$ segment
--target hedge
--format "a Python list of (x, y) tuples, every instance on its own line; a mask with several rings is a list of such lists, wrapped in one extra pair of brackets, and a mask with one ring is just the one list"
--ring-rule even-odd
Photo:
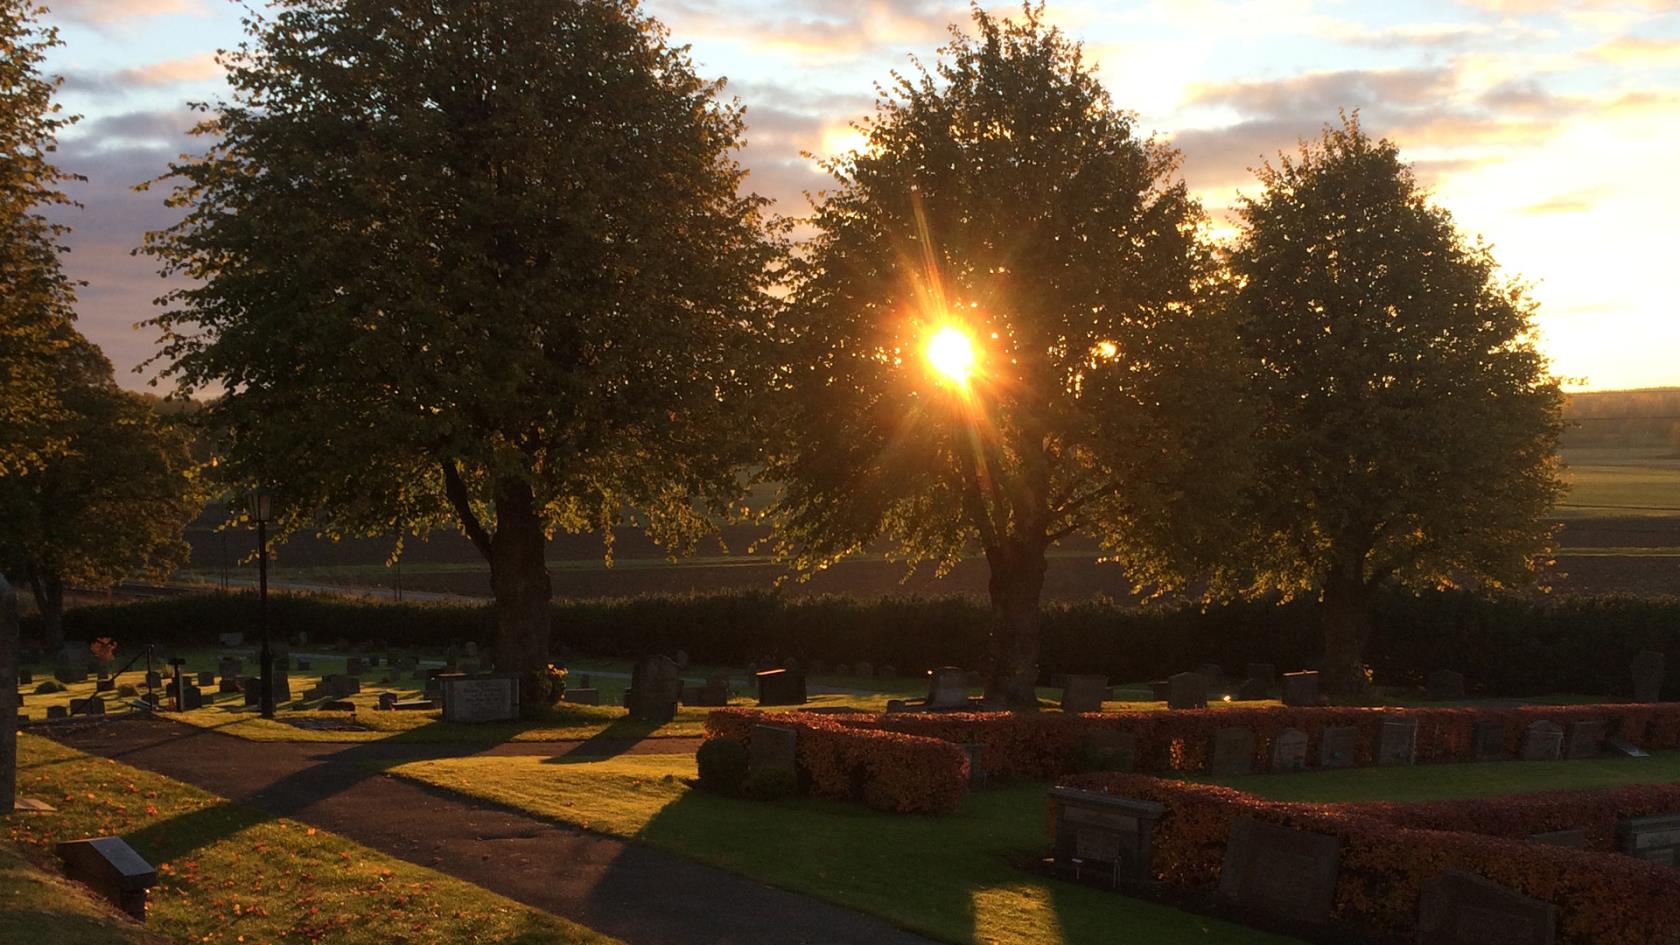
[(811, 713), (779, 713), (772, 715), (746, 710), (724, 710), (710, 712), (705, 726), (710, 737), (728, 739), (750, 744), (753, 725), (770, 724), (794, 728), (798, 732), (795, 753), (802, 788), (814, 796), (860, 801), (873, 808), (898, 813), (949, 813), (959, 808), (968, 791), (969, 767), (966, 752), (957, 745), (931, 738), (847, 726)]
[(1492, 798), (1406, 802), (1360, 802), (1341, 805), (1350, 812), (1404, 827), (1459, 832), (1521, 840), (1538, 833), (1583, 829), (1587, 849), (1609, 852), (1617, 850), (1617, 823), (1622, 818), (1680, 812), (1680, 785), (1671, 783), (1595, 789), (1565, 790)]
[[(1391, 716), (1417, 719), (1416, 758), (1419, 762), (1469, 761), (1474, 759), (1473, 730), (1477, 721), (1498, 721), (1504, 725), (1506, 756), (1517, 756), (1527, 725), (1542, 720), (1564, 725), (1578, 721), (1606, 721), (1606, 733), (1648, 750), (1680, 748), (1680, 704), (1628, 704), (1494, 708), (1422, 708), (1266, 707), (1193, 710), (1108, 712), (1078, 715), (1055, 713), (825, 713), (819, 718), (837, 725), (937, 739), (955, 744), (978, 744), (985, 776), (1047, 780), (1078, 772), (1087, 738), (1100, 731), (1128, 733), (1136, 739), (1136, 767), (1139, 771), (1192, 773), (1206, 770), (1211, 743), (1219, 728), (1242, 728), (1255, 733), (1254, 769), (1262, 772), (1268, 767), (1272, 742), (1285, 729), (1296, 728), (1308, 735), (1307, 767), (1316, 767), (1322, 732), (1329, 726), (1355, 727), (1355, 766), (1372, 765), (1383, 719)], [(762, 714), (748, 708), (712, 712), (719, 725), (750, 725), (752, 721), (818, 718), (810, 713)]]
[[(747, 591), (704, 595), (556, 602), (552, 608), (556, 648), (608, 658), (685, 649), (696, 662), (736, 666), (772, 656), (836, 664), (871, 663), (913, 673), (941, 665), (979, 666), (990, 616), (983, 601), (966, 597), (914, 598), (785, 597), (769, 592)], [(1672, 651), (1680, 661), (1680, 600), (1619, 597), (1540, 599), (1478, 596), (1461, 590), (1410, 595), (1394, 591), (1379, 596), (1374, 613), (1376, 629), (1366, 655), (1381, 684), (1420, 685), (1430, 671), (1449, 667), (1466, 674), (1474, 695), (1527, 695), (1551, 692), (1623, 694), (1630, 690), (1629, 662), (1640, 649)], [(1322, 647), (1312, 603), (1243, 602), (1210, 607), (1138, 608), (1107, 601), (1048, 604), (1043, 611), (1041, 668), (1045, 674), (1098, 672), (1122, 682), (1153, 679), (1212, 662), (1235, 676), (1250, 662), (1268, 662), (1285, 671), (1314, 665)], [(272, 625), (286, 637), (303, 630), (317, 640), (383, 640), (396, 645), (434, 646), (494, 640), (494, 615), (488, 604), (401, 604), (277, 594), (271, 598)], [(71, 640), (110, 636), (125, 642), (211, 643), (221, 631), (257, 628), (255, 595), (193, 595), (68, 611), (65, 632)], [(1664, 696), (1680, 699), (1680, 673), (1670, 673)], [(25, 629), (38, 635), (39, 621), (27, 620)]]
[(1559, 909), (1559, 945), (1653, 945), (1680, 942), (1680, 871), (1630, 857), (1467, 833), (1399, 826), (1361, 813), (1354, 806), (1270, 802), (1230, 789), (1123, 774), (1092, 774), (1063, 779), (1063, 786), (1158, 802), (1167, 808), (1153, 835), (1153, 870), (1160, 880), (1176, 887), (1215, 890), (1232, 821), (1240, 816), (1340, 838), (1342, 849), (1331, 920), (1339, 928), (1394, 943), (1415, 941), (1418, 900), (1423, 882), (1449, 868), (1477, 874), (1519, 893), (1555, 904)]

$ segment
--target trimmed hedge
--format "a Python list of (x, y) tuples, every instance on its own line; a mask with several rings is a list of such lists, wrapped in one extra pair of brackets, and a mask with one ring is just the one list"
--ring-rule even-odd
[(1617, 849), (1616, 825), (1621, 818), (1680, 812), (1680, 785), (1671, 783), (1596, 789), (1566, 790), (1492, 798), (1407, 802), (1362, 802), (1340, 805), (1350, 812), (1404, 827), (1459, 832), (1521, 840), (1537, 833), (1583, 829), (1588, 849), (1611, 853)]
[[(835, 664), (865, 661), (913, 673), (940, 665), (978, 666), (983, 658), (990, 611), (974, 597), (912, 598), (784, 597), (771, 592), (745, 592), (556, 602), (553, 611), (555, 646), (597, 656), (631, 656), (684, 649), (697, 662), (740, 666), (765, 657), (792, 657)], [(1379, 595), (1374, 614), (1376, 629), (1366, 655), (1380, 684), (1419, 685), (1430, 671), (1448, 667), (1466, 673), (1473, 692), (1490, 695), (1530, 695), (1547, 692), (1626, 693), (1630, 688), (1629, 662), (1643, 648), (1680, 654), (1680, 600), (1621, 597), (1542, 599), (1480, 597), (1462, 590), (1409, 595), (1397, 591)], [(1315, 665), (1322, 647), (1313, 603), (1240, 602), (1210, 607), (1147, 608), (1093, 601), (1046, 605), (1042, 618), (1043, 673), (1098, 672), (1120, 681), (1152, 680), (1211, 661), (1236, 674), (1250, 661), (1272, 663), (1284, 671)], [(315, 640), (383, 640), (396, 645), (444, 646), (474, 640), (484, 646), (494, 638), (494, 615), (489, 605), (400, 604), (275, 594), (270, 600), (273, 627), (285, 637), (304, 630)], [(78, 608), (65, 614), (65, 632), (71, 640), (111, 636), (123, 642), (213, 643), (218, 633), (258, 626), (254, 594), (186, 595), (121, 605)], [(1670, 673), (1664, 696), (1680, 699), (1680, 673)], [(39, 620), (31, 618), (24, 629), (38, 634)]]
[(1363, 814), (1352, 804), (1301, 804), (1267, 801), (1232, 789), (1128, 774), (1087, 774), (1062, 780), (1062, 786), (1154, 801), (1167, 807), (1153, 836), (1154, 874), (1170, 885), (1207, 890), (1217, 889), (1232, 820), (1240, 816), (1337, 837), (1343, 845), (1331, 920), (1339, 927), (1395, 943), (1415, 941), (1418, 897), (1424, 881), (1451, 868), (1483, 876), (1507, 888), (1557, 905), (1559, 945), (1645, 945), (1680, 942), (1680, 872), (1630, 857), (1465, 833), (1404, 827)]
[(1416, 757), (1419, 763), (1473, 760), (1473, 731), (1476, 721), (1496, 720), (1504, 724), (1507, 756), (1517, 756), (1527, 725), (1542, 720), (1565, 724), (1578, 721), (1605, 721), (1608, 734), (1651, 750), (1680, 748), (1680, 703), (1576, 706), (1524, 706), (1505, 709), (1440, 708), (1263, 707), (1195, 710), (1109, 712), (1088, 714), (940, 713), (836, 714), (782, 713), (767, 715), (746, 708), (711, 712), (707, 725), (741, 726), (768, 720), (819, 718), (837, 725), (937, 739), (956, 744), (980, 744), (982, 765), (987, 776), (1047, 780), (1077, 772), (1085, 759), (1086, 738), (1099, 731), (1130, 733), (1136, 740), (1136, 770), (1191, 773), (1205, 770), (1214, 734), (1221, 728), (1242, 728), (1256, 733), (1254, 769), (1267, 770), (1273, 740), (1288, 727), (1302, 730), (1308, 736), (1307, 766), (1315, 768), (1323, 730), (1333, 725), (1356, 728), (1355, 765), (1372, 765), (1383, 718), (1404, 717), (1417, 719)]
[(865, 729), (841, 724), (823, 716), (806, 713), (761, 713), (750, 710), (722, 709), (709, 714), (706, 725), (709, 737), (750, 744), (752, 726), (764, 723), (796, 729), (796, 759), (802, 787), (813, 796), (860, 801), (873, 808), (898, 813), (950, 813), (959, 808), (968, 791), (969, 766), (966, 753), (958, 746), (932, 738)]

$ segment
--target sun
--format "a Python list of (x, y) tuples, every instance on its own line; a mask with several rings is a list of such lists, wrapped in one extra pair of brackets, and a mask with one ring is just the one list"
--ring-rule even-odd
[(925, 358), (936, 373), (957, 386), (966, 386), (973, 372), (976, 360), (976, 353), (970, 336), (958, 327), (947, 325), (938, 329), (927, 341), (924, 351)]

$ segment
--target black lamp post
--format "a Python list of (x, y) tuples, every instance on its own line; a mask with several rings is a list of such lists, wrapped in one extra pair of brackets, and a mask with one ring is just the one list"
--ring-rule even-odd
[(265, 488), (259, 487), (251, 492), (248, 498), (250, 515), (257, 527), (259, 575), (259, 604), (261, 641), (260, 656), (260, 711), (263, 718), (271, 720), (274, 716), (273, 681), (267, 601), (267, 572), (266, 523), (272, 519), (272, 494)]

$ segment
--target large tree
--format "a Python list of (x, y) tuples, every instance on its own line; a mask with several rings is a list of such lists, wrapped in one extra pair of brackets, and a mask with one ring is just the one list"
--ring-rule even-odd
[(62, 114), (54, 99), (59, 80), (40, 71), (47, 50), (59, 44), (56, 29), (40, 27), (38, 19), (44, 11), (31, 0), (0, 0), (0, 353), (0, 478), (38, 465), (64, 445), (54, 434), (54, 424), (64, 413), (54, 385), (54, 364), (73, 342), (75, 284), (63, 273), (59, 259), (66, 227), (48, 220), (43, 209), (71, 203), (60, 186), (75, 177), (58, 169), (51, 161), (58, 134), (75, 119)]
[(799, 259), (790, 310), (786, 413), (788, 444), (766, 475), (786, 484), (776, 512), (782, 551), (805, 569), (820, 568), (883, 537), (890, 552), (944, 569), (977, 548), (989, 562), (992, 621), (987, 696), (1023, 707), (1036, 705), (1040, 600), (1050, 547), (1078, 531), (1096, 538), (1139, 583), (1159, 588), (1178, 582), (1213, 529), (1223, 489), (1223, 427), (1236, 413), (1218, 395), (1230, 373), (1229, 329), (1219, 327), (1216, 270), (1198, 232), (1203, 217), (1177, 177), (1177, 152), (1135, 133), (1130, 115), (1116, 109), (1073, 43), (1043, 22), (1041, 6), (1012, 21), (974, 10), (974, 36), (955, 30), (935, 69), (901, 79), (882, 95), (862, 149), (830, 167), (835, 186), (814, 211), (815, 236)]
[(163, 578), (187, 558), (188, 548), (181, 534), (203, 505), (186, 430), (158, 414), (154, 398), (121, 390), (115, 384), (111, 365), (95, 347), (77, 333), (55, 362), (55, 385), (62, 408), (51, 433), (61, 447), (28, 471), (0, 478), (0, 568), (31, 590), (41, 613), (49, 647), (60, 645), (64, 590), (67, 586), (108, 587), (131, 577)]
[(762, 199), (740, 193), (742, 108), (719, 97), (632, 0), (283, 0), (249, 24), (250, 40), (224, 59), (233, 92), (198, 130), (214, 140), (205, 158), (172, 167), (183, 222), (147, 239), (165, 274), (195, 280), (164, 299), (165, 358), (181, 389), (224, 388), (205, 418), (222, 431), (225, 469), (238, 479), (275, 486), (290, 529), (318, 514), (327, 533), (378, 534), (456, 524), (489, 562), (498, 618), (498, 664), (531, 673), (548, 659), (550, 586), (543, 549), (553, 530), (608, 529), (632, 519), (672, 546), (691, 541), (738, 486), (733, 464), (755, 439), (742, 433), (741, 396), (761, 386), (756, 348), (778, 248), (761, 223)]
[(1561, 494), (1555, 462), (1562, 394), (1533, 340), (1534, 303), (1519, 283), (1502, 278), (1487, 245), (1465, 239), (1446, 211), (1432, 204), (1391, 141), (1370, 139), (1353, 118), (1258, 171), (1264, 191), (1239, 205), (1241, 235), (1229, 261), (1239, 283), (1240, 334), (1256, 368), (1253, 390), (1265, 413), (1257, 448), (1252, 589), (1316, 595), (1321, 603), (1327, 687), (1346, 695), (1364, 688), (1362, 649), (1372, 629), (1371, 597), (1387, 581), (1420, 588), (1473, 582), (1493, 586), (1528, 579), (1545, 559), (1552, 531), (1543, 518)]

